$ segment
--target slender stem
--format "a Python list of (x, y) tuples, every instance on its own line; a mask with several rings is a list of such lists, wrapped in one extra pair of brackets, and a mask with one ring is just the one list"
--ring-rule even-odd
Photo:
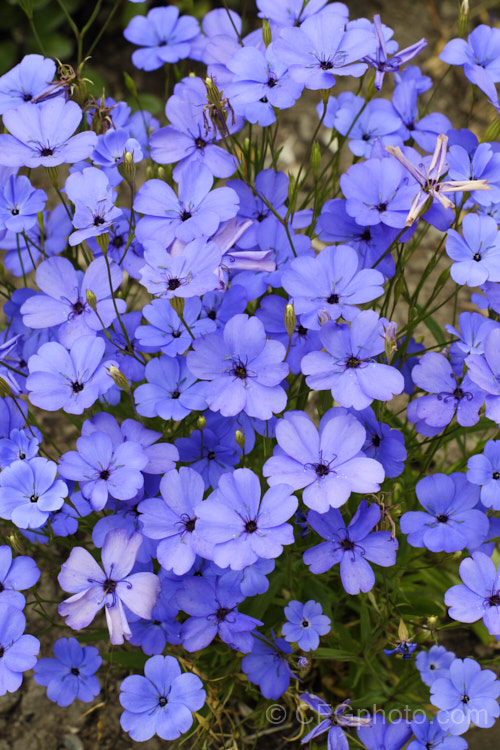
[(121, 0), (115, 0), (115, 4), (109, 13), (104, 23), (100, 29), (96, 37), (89, 48), (87, 52), (86, 56), (90, 56), (97, 45), (114, 15), (121, 3)]

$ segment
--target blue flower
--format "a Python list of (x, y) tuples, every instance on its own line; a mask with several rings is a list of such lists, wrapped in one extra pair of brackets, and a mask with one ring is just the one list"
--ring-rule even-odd
[(283, 410), (286, 404), (286, 393), (280, 384), (288, 372), (288, 366), (283, 362), (286, 351), (284, 346), (279, 342), (266, 340), (264, 325), (255, 317), (251, 318), (244, 314), (239, 314), (232, 317), (225, 326), (223, 334), (215, 333), (207, 335), (193, 342), (193, 351), (188, 352), (187, 359), (188, 366), (192, 373), (202, 380), (210, 381), (205, 390), (205, 398), (211, 411), (220, 411), (223, 416), (234, 416), (243, 410), (250, 416), (266, 420), (271, 418), (273, 414)]
[(441, 728), (438, 717), (434, 717), (431, 722), (424, 716), (420, 716), (411, 722), (411, 727), (416, 739), (409, 743), (407, 750), (467, 750), (468, 745), (465, 739), (457, 736), (447, 734), (445, 730)]
[(386, 567), (395, 565), (398, 541), (393, 539), (389, 531), (371, 531), (380, 520), (381, 514), (380, 509), (376, 504), (368, 505), (366, 501), (362, 501), (347, 528), (338, 509), (332, 509), (327, 513), (321, 515), (312, 510), (308, 514), (308, 524), (321, 536), (327, 540), (305, 552), (303, 558), (312, 573), (317, 574), (326, 572), (339, 563), (342, 584), (347, 593), (354, 594), (370, 591), (375, 583), (375, 576), (369, 562)]
[(181, 420), (194, 410), (205, 410), (206, 402), (204, 397), (205, 385), (200, 382), (196, 382), (196, 377), (190, 373), (184, 357), (161, 356), (160, 358), (151, 360), (147, 363), (145, 373), (147, 383), (139, 386), (134, 393), (138, 413), (147, 417), (159, 416), (165, 420), (173, 419), (175, 421)]
[(384, 326), (388, 323), (373, 310), (364, 310), (355, 317), (350, 326), (328, 322), (320, 329), (320, 338), (325, 350), (306, 354), (302, 361), (302, 372), (307, 376), (306, 381), (310, 388), (317, 390), (331, 389), (332, 396), (342, 407), (352, 407), (357, 410), (364, 409), (372, 403), (373, 399), (388, 400), (404, 390), (404, 378), (397, 369), (386, 364), (378, 363), (374, 358), (384, 350)]
[(190, 616), (182, 625), (182, 644), (187, 651), (192, 652), (202, 649), (209, 645), (217, 634), (231, 648), (246, 653), (251, 651), (253, 643), (252, 631), (257, 627), (263, 625), (261, 621), (239, 612), (236, 606), (245, 599), (237, 584), (222, 577), (213, 579), (194, 577), (183, 581), (183, 588), (177, 592), (176, 597), (179, 607)]
[(5, 545), (0, 545), (0, 603), (4, 606), (8, 604), (23, 610), (26, 603), (25, 598), (19, 591), (33, 587), (40, 577), (40, 572), (34, 560), (27, 556), (18, 556), (13, 559), (11, 547)]
[(464, 66), (464, 73), (469, 80), (475, 82), (474, 72), (476, 68), (482, 68), (493, 83), (500, 81), (500, 30), (481, 24), (468, 35), (467, 39), (453, 39), (447, 43), (440, 55), (440, 59), (452, 65)]
[(145, 16), (139, 15), (134, 16), (124, 31), (125, 38), (130, 42), (142, 47), (132, 53), (132, 63), (139, 69), (150, 71), (160, 68), (166, 63), (175, 63), (189, 56), (190, 52), (190, 42), (199, 34), (199, 26), (197, 20), (191, 16), (183, 16), (179, 18), (179, 9), (173, 6), (154, 8)]
[(482, 504), (486, 507), (496, 510), (500, 510), (500, 464), (500, 441), (488, 440), (485, 445), (482, 454), (475, 455), (470, 457), (467, 464), (467, 479), (470, 483), (481, 486), (480, 496)]
[(279, 420), (276, 427), (277, 446), (272, 457), (264, 464), (262, 472), (271, 487), (279, 483), (289, 484), (295, 491), (304, 488), (303, 499), (305, 505), (321, 513), (327, 512), (330, 507), (339, 507), (345, 503), (352, 492), (377, 492), (385, 476), (380, 462), (367, 458), (361, 451), (367, 434), (355, 416), (345, 413), (340, 409), (331, 409), (323, 416), (318, 430), (306, 413), (297, 411), (286, 412), (283, 420)]
[(458, 284), (473, 287), (482, 285), (487, 281), (500, 282), (500, 234), (496, 221), (490, 216), (469, 213), (464, 216), (462, 223), (462, 232), (463, 236), (453, 229), (449, 229), (445, 248), (448, 255), (454, 262), (450, 271), (452, 279)]
[(463, 473), (457, 472), (451, 475), (437, 474), (425, 477), (416, 484), (417, 496), (425, 511), (410, 511), (401, 516), (401, 531), (408, 536), (408, 543), (415, 547), (426, 547), (433, 552), (444, 551), (450, 553), (467, 548), (474, 549), (488, 539), (489, 521), (485, 513), (476, 507), (479, 501), (479, 493), (477, 487), (469, 483)]
[(221, 476), (217, 490), (204, 501), (197, 504), (195, 510), (198, 519), (195, 532), (198, 548), (205, 558), (210, 559), (223, 568), (230, 566), (232, 570), (240, 570), (254, 563), (260, 558), (276, 558), (282, 553), (284, 545), (293, 544), (293, 527), (287, 523), (297, 508), (297, 499), (291, 494), (292, 488), (285, 484), (278, 484), (267, 491), (261, 499), (261, 491), (258, 476), (249, 469), (237, 469), (231, 474), (225, 474)]
[(324, 615), (320, 603), (313, 600), (309, 600), (304, 604), (296, 600), (291, 600), (284, 610), (285, 615), (288, 621), (282, 627), (282, 634), (289, 643), (297, 643), (298, 647), (304, 651), (312, 651), (319, 647), (319, 636), (325, 635), (330, 631), (331, 623), (330, 618)]
[(350, 700), (347, 700), (337, 706), (334, 710), (319, 697), (308, 693), (300, 694), (301, 700), (308, 706), (324, 718), (307, 735), (302, 738), (301, 744), (304, 744), (314, 739), (324, 733), (328, 731), (327, 745), (328, 743), (328, 750), (348, 750), (349, 746), (348, 740), (344, 730), (353, 727), (357, 727), (370, 726), (372, 721), (371, 717), (357, 717), (349, 714), (345, 715)]
[(500, 708), (497, 699), (500, 694), (500, 682), (493, 671), (487, 669), (482, 670), (478, 662), (470, 658), (460, 659), (456, 658), (449, 667), (449, 677), (441, 677), (431, 684), (431, 703), (440, 709), (437, 719), (441, 728), (453, 735), (460, 735), (467, 731), (471, 723), (478, 727), (485, 728), (492, 727), (500, 713)]
[(408, 721), (402, 718), (394, 720), (389, 725), (384, 716), (379, 714), (375, 714), (372, 719), (370, 726), (362, 726), (357, 728), (357, 733), (366, 750), (399, 750), (406, 744), (412, 733), (412, 730)]
[(384, 649), (385, 656), (390, 656), (396, 654), (401, 656), (403, 660), (407, 660), (411, 659), (412, 653), (417, 649), (417, 644), (406, 641), (401, 641), (392, 649)]
[[(54, 78), (56, 71), (56, 65), (53, 60), (38, 54), (31, 54), (23, 57), (22, 61), (0, 77), (0, 114), (2, 115), (9, 110), (15, 109), (24, 103), (40, 98), (49, 91), (50, 83)], [(57, 89), (52, 95), (63, 94), (63, 89)]]
[(37, 529), (45, 523), (51, 511), (61, 508), (68, 493), (67, 485), (60, 479), (56, 479), (57, 464), (43, 457), (36, 457), (30, 460), (17, 460), (1, 471), (0, 476), (0, 517), (8, 519), (23, 529)]
[(95, 673), (101, 665), (102, 661), (97, 648), (89, 646), (82, 647), (75, 638), (59, 638), (54, 645), (54, 652), (55, 658), (45, 658), (38, 661), (34, 670), (34, 678), (36, 683), (47, 687), (47, 697), (61, 707), (69, 706), (77, 698), (84, 702), (90, 702), (100, 693), (100, 685)]
[(375, 69), (375, 89), (380, 92), (385, 74), (386, 73), (395, 73), (399, 71), (400, 67), (408, 62), (421, 52), (427, 45), (426, 39), (422, 39), (410, 46), (397, 52), (397, 44), (393, 57), (389, 59), (387, 55), (386, 41), (380, 16), (376, 14), (373, 21), (374, 29), (377, 40), (377, 48), (373, 56), (367, 56), (363, 59), (371, 67)]
[(475, 622), (481, 618), (489, 633), (495, 635), (500, 635), (500, 574), (491, 559), (481, 551), (475, 551), (471, 558), (467, 558), (461, 562), (459, 571), (463, 583), (452, 587), (445, 593), (445, 603), (449, 608), (449, 616), (457, 621), (470, 623)]
[(415, 660), (415, 666), (420, 672), (420, 676), (425, 685), (431, 686), (436, 679), (449, 676), (449, 668), (455, 657), (454, 652), (449, 651), (443, 646), (434, 645), (427, 651), (420, 651)]
[(254, 638), (251, 653), (244, 657), (241, 663), (242, 670), (246, 675), (249, 681), (259, 686), (262, 695), (266, 698), (275, 700), (285, 693), (290, 683), (290, 679), (296, 678), (289, 665), (288, 659), (292, 651), (292, 647), (283, 639), (273, 637), (272, 641), (259, 634), (259, 636)]
[(144, 676), (132, 675), (125, 678), (121, 684), (120, 703), (125, 710), (121, 717), (121, 725), (134, 741), (145, 741), (150, 739), (156, 734), (163, 740), (172, 740), (177, 738), (191, 727), (193, 721), (192, 712), (200, 709), (204, 705), (206, 694), (200, 678), (193, 674), (187, 673), (182, 674), (178, 661), (174, 657), (157, 655), (147, 661), (144, 668)]
[(82, 119), (82, 109), (73, 101), (66, 102), (62, 96), (35, 106), (30, 103), (24, 104), (14, 110), (7, 111), (3, 116), (3, 122), (9, 133), (0, 135), (0, 164), (17, 167), (24, 166), (33, 168), (41, 165), (54, 167), (64, 163), (74, 163), (87, 158), (91, 153), (98, 141), (95, 132), (87, 131), (73, 135)]
[(16, 233), (28, 230), (37, 222), (37, 214), (43, 211), (47, 198), (45, 191), (33, 188), (29, 179), (24, 176), (17, 176), (12, 175), (7, 182), (0, 195), (0, 229), (7, 229)]
[(8, 605), (0, 608), (0, 696), (4, 696), (6, 692), (15, 693), (22, 684), (23, 672), (33, 668), (37, 661), (36, 656), (39, 652), (40, 646), (38, 639), (31, 635), (23, 634), (26, 624), (26, 617), (16, 606)]

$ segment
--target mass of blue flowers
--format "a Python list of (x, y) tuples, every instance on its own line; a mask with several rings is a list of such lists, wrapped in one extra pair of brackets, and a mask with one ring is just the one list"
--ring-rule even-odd
[[(0, 77), (0, 293), (3, 299), (0, 358), (0, 696), (18, 691), (27, 672), (60, 708), (81, 700), (96, 718), (119, 693), (122, 730), (134, 741), (179, 739), (201, 748), (243, 747), (284, 724), (285, 738), (331, 750), (466, 750), (468, 727), (489, 728), (500, 715), (500, 685), (493, 656), (500, 634), (500, 285), (500, 26), (474, 25), (467, 0), (462, 2), (455, 37), (447, 40), (433, 66), (418, 65), (425, 38), (400, 51), (388, 18), (351, 18), (346, 4), (324, 0), (260, 0), (242, 17), (224, 3), (201, 16), (185, 14), (174, 4), (149, 8), (129, 5), (124, 37), (141, 81), (163, 74), (165, 95), (156, 109), (126, 72), (126, 100), (95, 93), (81, 35), (75, 68), (33, 52)], [(455, 76), (472, 104), (467, 122), (452, 122), (439, 108), (446, 75)], [(307, 109), (314, 122), (304, 153), (290, 167), (284, 136)], [(32, 619), (41, 614), (54, 637), (49, 646)], [(459, 648), (449, 631), (470, 627)], [(475, 641), (492, 658), (476, 661)]]

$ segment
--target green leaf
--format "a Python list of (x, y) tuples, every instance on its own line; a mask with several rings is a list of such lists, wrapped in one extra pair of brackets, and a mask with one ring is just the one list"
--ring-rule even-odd
[(142, 652), (122, 651), (111, 652), (102, 654), (102, 658), (106, 661), (112, 664), (115, 664), (126, 667), (131, 669), (143, 671), (145, 663), (149, 657)]

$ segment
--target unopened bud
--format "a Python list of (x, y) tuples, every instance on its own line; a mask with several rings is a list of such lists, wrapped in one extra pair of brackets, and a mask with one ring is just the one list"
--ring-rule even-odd
[(137, 89), (135, 83), (133, 79), (128, 73), (124, 72), (123, 74), (126, 87), (129, 92), (132, 96), (137, 98), (138, 94), (137, 93)]
[(153, 165), (147, 165), (146, 168), (146, 178), (147, 180), (152, 179), (157, 177), (157, 171)]
[(58, 182), (58, 166), (45, 166), (45, 171), (50, 181), (53, 186), (57, 186)]
[(133, 157), (133, 153), (126, 151), (124, 153), (123, 162), (118, 166), (118, 170), (121, 176), (129, 183), (133, 183), (135, 179), (136, 171), (136, 166)]
[(500, 140), (500, 117), (496, 116), (494, 118), (487, 127), (481, 142), (492, 142)]
[(393, 356), (397, 350), (397, 324), (394, 322), (390, 322), (385, 329), (384, 334), (384, 346), (386, 357), (390, 363), (393, 357)]
[(434, 628), (438, 621), (438, 617), (436, 615), (432, 615), (427, 618), (427, 624), (430, 628)]
[(20, 537), (17, 533), (18, 532), (14, 532), (9, 535), (8, 540), (9, 544), (13, 550), (19, 554), (22, 554), (25, 550)]
[(202, 430), (203, 430), (206, 425), (206, 417), (202, 415), (200, 415), (197, 419), (196, 423), (197, 429)]
[(220, 103), (221, 95), (218, 89), (214, 80), (212, 76), (207, 76), (204, 81), (206, 89), (207, 95), (207, 99), (210, 104), (217, 105)]
[(244, 451), (245, 445), (245, 436), (242, 430), (236, 430), (235, 433), (235, 440), (238, 446), (242, 448)]
[(401, 619), (399, 624), (398, 631), (398, 637), (401, 642), (407, 642), (409, 638), (409, 635), (408, 630), (403, 620), (404, 619)]
[(469, 0), (462, 0), (459, 13), (458, 22), (458, 37), (463, 38), (467, 36), (468, 27), (469, 23)]
[(96, 236), (96, 241), (104, 256), (107, 252), (109, 244), (109, 236), (108, 231), (104, 233)]
[(324, 326), (323, 325), (331, 320), (331, 316), (329, 312), (326, 310), (321, 310), (319, 314), (318, 315), (318, 321), (320, 326)]
[(311, 153), (310, 162), (314, 178), (317, 180), (318, 179), (321, 161), (321, 154), (319, 144), (315, 140), (312, 146)]
[(112, 379), (115, 384), (121, 389), (125, 391), (130, 392), (130, 385), (125, 375), (121, 371), (117, 366), (111, 365), (107, 370), (108, 374)]
[(159, 166), (157, 170), (157, 178), (165, 181), (167, 178), (167, 174), (165, 169), (163, 166)]
[(8, 383), (2, 378), (0, 376), (0, 398), (12, 397), (12, 392), (10, 387)]
[(295, 176), (291, 173), (288, 174), (289, 179), (288, 190), (288, 209), (289, 213), (294, 213), (295, 205), (297, 197), (297, 182)]
[(170, 302), (171, 306), (180, 318), (183, 316), (185, 302), (184, 298), (176, 297), (171, 297)]
[(365, 96), (366, 102), (372, 99), (376, 92), (375, 87), (375, 79), (376, 73), (374, 69), (370, 69), (367, 75), (366, 89)]
[(288, 303), (285, 308), (284, 320), (286, 329), (290, 339), (295, 331), (296, 323), (296, 316), (293, 304)]
[(330, 96), (330, 90), (326, 89), (327, 90), (324, 89), (320, 90), (321, 100), (325, 109), (326, 109)]
[(267, 48), (271, 43), (272, 39), (271, 28), (268, 20), (264, 18), (262, 25), (262, 34), (264, 43)]
[(86, 299), (87, 303), (92, 310), (96, 311), (97, 301), (95, 293), (92, 290), (88, 289), (86, 291)]

